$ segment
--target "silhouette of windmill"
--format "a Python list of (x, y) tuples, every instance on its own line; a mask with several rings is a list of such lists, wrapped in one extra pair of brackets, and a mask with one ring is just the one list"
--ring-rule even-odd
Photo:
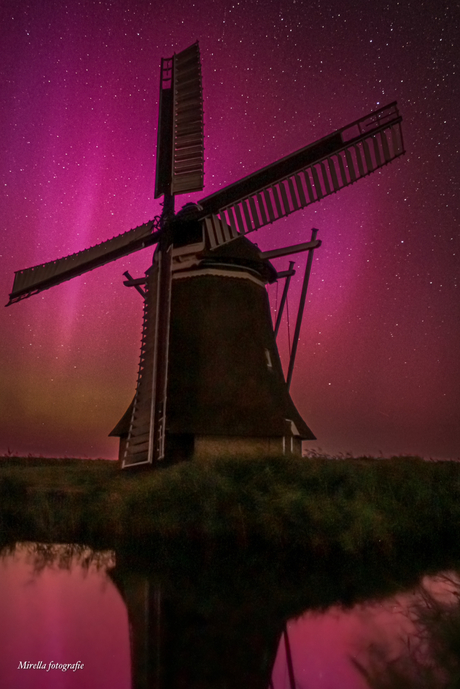
[[(394, 102), (257, 171), (174, 214), (174, 196), (202, 190), (204, 169), (203, 106), (199, 47), (197, 43), (170, 58), (162, 59), (155, 188), (155, 198), (163, 196), (162, 216), (91, 248), (51, 262), (16, 272), (9, 305), (145, 247), (156, 245), (153, 261), (144, 278), (134, 279), (127, 273), (126, 285), (135, 287), (145, 298), (140, 361), (135, 399), (110, 435), (119, 436), (122, 467), (153, 464), (160, 460), (228, 454), (301, 454), (301, 441), (315, 438), (290, 399), (289, 390), (313, 250), (321, 245), (313, 229), (310, 242), (262, 252), (246, 238), (247, 234), (326, 197), (374, 172), (404, 153), (400, 115)], [(304, 251), (309, 252), (287, 380), (283, 376), (265, 285), (287, 277), (283, 300), (292, 269), (277, 273), (269, 259)]]
[[(217, 687), (263, 689), (268, 689), (284, 622), (276, 606), (261, 606), (255, 583), (245, 589), (242, 605), (230, 598), (231, 602), (222, 595), (219, 607), (196, 608), (196, 597), (186, 600), (174, 590), (166, 591), (154, 580), (153, 573), (149, 574), (119, 564), (117, 559), (117, 566), (110, 571), (110, 577), (117, 587), (126, 605), (128, 615), (131, 663), (131, 689), (213, 689)], [(248, 594), (248, 589), (254, 593), (252, 600)]]

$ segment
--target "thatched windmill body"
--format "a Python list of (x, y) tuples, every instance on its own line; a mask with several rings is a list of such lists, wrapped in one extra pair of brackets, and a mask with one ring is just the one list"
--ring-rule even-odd
[[(163, 212), (159, 218), (84, 251), (16, 273), (9, 305), (142, 248), (156, 244), (153, 261), (144, 278), (135, 280), (128, 275), (125, 284), (135, 287), (145, 297), (141, 351), (136, 394), (130, 407), (111, 434), (119, 436), (122, 467), (152, 465), (161, 460), (221, 454), (300, 454), (302, 440), (315, 438), (290, 399), (289, 388), (295, 354), (295, 347), (286, 381), (283, 374), (265, 285), (292, 274), (292, 270), (277, 273), (269, 259), (308, 250), (306, 285), (314, 249), (320, 245), (314, 229), (310, 242), (262, 253), (245, 235), (326, 197), (378, 169), (404, 153), (400, 117), (395, 102), (380, 109), (213, 194), (174, 213), (174, 196), (202, 190), (204, 169), (203, 106), (199, 48), (198, 43), (162, 62), (161, 71), (155, 197), (163, 196)], [(302, 305), (297, 322), (300, 328)]]

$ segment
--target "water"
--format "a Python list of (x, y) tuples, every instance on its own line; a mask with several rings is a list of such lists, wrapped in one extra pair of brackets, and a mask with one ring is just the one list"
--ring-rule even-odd
[[(302, 610), (303, 593), (297, 601), (287, 581), (276, 589), (272, 580), (259, 572), (254, 578), (237, 568), (229, 572), (230, 563), (223, 563), (221, 571), (199, 561), (167, 575), (143, 571), (112, 552), (95, 553), (83, 547), (53, 546), (41, 547), (34, 544), (21, 544), (0, 559), (0, 686), (9, 689), (132, 689), (258, 689), (364, 689), (372, 685), (372, 676), (379, 676), (379, 687), (396, 686), (383, 683), (388, 668), (406, 668), (415, 659), (417, 667), (407, 671), (415, 675), (430, 659), (429, 643), (419, 623), (421, 606), (430, 611), (438, 600), (445, 611), (458, 603), (458, 580), (453, 573), (422, 578), (420, 586), (379, 600), (361, 601), (345, 607), (338, 602)], [(312, 587), (312, 578), (305, 577), (305, 588)], [(413, 687), (422, 687), (420, 675)], [(59, 665), (71, 665), (65, 672)]]
[[(275, 689), (307, 688), (324, 689), (367, 689), (371, 686), (396, 689), (403, 686), (407, 689), (422, 689), (429, 674), (429, 667), (433, 662), (427, 631), (418, 622), (417, 608), (430, 604), (432, 594), (436, 603), (458, 606), (458, 580), (453, 573), (444, 573), (437, 576), (424, 577), (420, 587), (413, 591), (403, 593), (380, 602), (360, 604), (346, 610), (334, 605), (324, 613), (307, 612), (298, 619), (290, 621), (287, 626), (288, 645), (284, 637), (280, 643), (272, 674), (272, 684)], [(290, 653), (296, 684), (290, 684), (288, 654)], [(435, 678), (428, 687), (445, 686)], [(397, 684), (397, 677), (405, 677), (405, 684)], [(371, 675), (366, 679), (366, 673)]]
[[(9, 689), (47, 689), (70, 687), (89, 689), (108, 687), (123, 689), (130, 687), (129, 635), (126, 607), (120, 594), (107, 574), (107, 567), (114, 562), (108, 554), (99, 566), (95, 563), (85, 567), (83, 558), (71, 557), (47, 564), (36, 559), (30, 546), (22, 546), (14, 553), (0, 559), (0, 686)], [(19, 662), (44, 662), (47, 668), (50, 662), (70, 663), (83, 662), (85, 668), (73, 671), (28, 669), (18, 669)], [(36, 564), (44, 566), (37, 570)]]

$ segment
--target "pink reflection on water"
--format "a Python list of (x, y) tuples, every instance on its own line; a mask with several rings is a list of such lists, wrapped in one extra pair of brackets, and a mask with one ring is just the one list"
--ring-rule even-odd
[[(415, 626), (408, 612), (412, 605), (420, 599), (420, 592), (416, 590), (389, 598), (382, 602), (368, 603), (345, 610), (336, 605), (322, 613), (310, 611), (287, 624), (288, 641), (291, 655), (295, 681), (295, 689), (369, 689), (369, 685), (353, 663), (354, 659), (367, 668), (371, 650), (375, 647), (384, 648), (389, 662), (407, 652), (409, 639), (414, 635)], [(437, 599), (453, 603), (458, 601), (458, 577), (454, 574), (445, 574), (434, 577), (425, 577), (421, 583), (422, 588)], [(292, 689), (289, 673), (285, 640), (283, 636), (280, 641), (272, 675), (271, 689)]]
[[(129, 636), (126, 607), (117, 589), (108, 576), (106, 567), (115, 564), (108, 553), (104, 566), (89, 565), (85, 570), (74, 557), (73, 566), (66, 569), (54, 564), (35, 574), (30, 546), (23, 545), (13, 554), (0, 559), (0, 688), (12, 689), (131, 689)], [(286, 625), (295, 679), (295, 689), (367, 689), (368, 684), (353, 664), (353, 658), (366, 667), (370, 657), (369, 651), (375, 646), (385, 647), (389, 661), (407, 651), (407, 641), (414, 631), (414, 625), (407, 611), (420, 597), (419, 591), (415, 590), (376, 603), (368, 603), (346, 610), (336, 605), (323, 613), (309, 611)], [(458, 579), (453, 575), (424, 578), (421, 586), (438, 600), (458, 602)], [(273, 670), (272, 689), (292, 689), (286, 659), (286, 647), (282, 636)], [(19, 662), (41, 662), (47, 667), (49, 663), (84, 663), (83, 669), (73, 670), (19, 669)]]
[[(128, 625), (126, 609), (119, 593), (103, 568), (99, 569), (93, 564), (86, 570), (78, 565), (65, 570), (55, 565), (43, 569), (38, 575), (34, 574), (33, 559), (26, 546), (20, 546), (14, 554), (0, 559), (0, 687), (10, 689), (110, 689), (131, 689)], [(74, 671), (31, 669), (18, 669), (19, 663), (26, 661), (37, 663), (42, 660), (47, 669), (50, 662), (61, 663), (83, 663), (85, 668)]]

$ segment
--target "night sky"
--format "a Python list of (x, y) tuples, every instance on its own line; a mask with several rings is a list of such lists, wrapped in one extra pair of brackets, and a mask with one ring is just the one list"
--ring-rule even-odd
[[(202, 58), (206, 155), (204, 192), (176, 200), (176, 206), (198, 199), (396, 99), (402, 114), (406, 155), (354, 185), (249, 237), (264, 250), (307, 240), (314, 225), (323, 243), (315, 255), (291, 396), (318, 439), (305, 445), (331, 453), (410, 454), (446, 458), (460, 456), (460, 341), (458, 200), (459, 196), (459, 10), (455, 3), (387, 0), (324, 1), (149, 2), (138, 0), (60, 2), (49, 0), (3, 0), (0, 10), (1, 194), (0, 288), (6, 304), (15, 271), (76, 252), (146, 222), (162, 211), (153, 196), (160, 61), (199, 40)], [(7, 308), (0, 312), (0, 452), (115, 458), (118, 440), (106, 437), (128, 405), (135, 390), (141, 330), (142, 298), (122, 284), (125, 269), (140, 277), (151, 262), (152, 249), (147, 249)], [(291, 338), (305, 259), (305, 255), (295, 258), (298, 269), (289, 297)], [(288, 355), (287, 322), (279, 342), (284, 363)], [(277, 287), (269, 287), (274, 307)], [(288, 257), (275, 265), (287, 269)]]

